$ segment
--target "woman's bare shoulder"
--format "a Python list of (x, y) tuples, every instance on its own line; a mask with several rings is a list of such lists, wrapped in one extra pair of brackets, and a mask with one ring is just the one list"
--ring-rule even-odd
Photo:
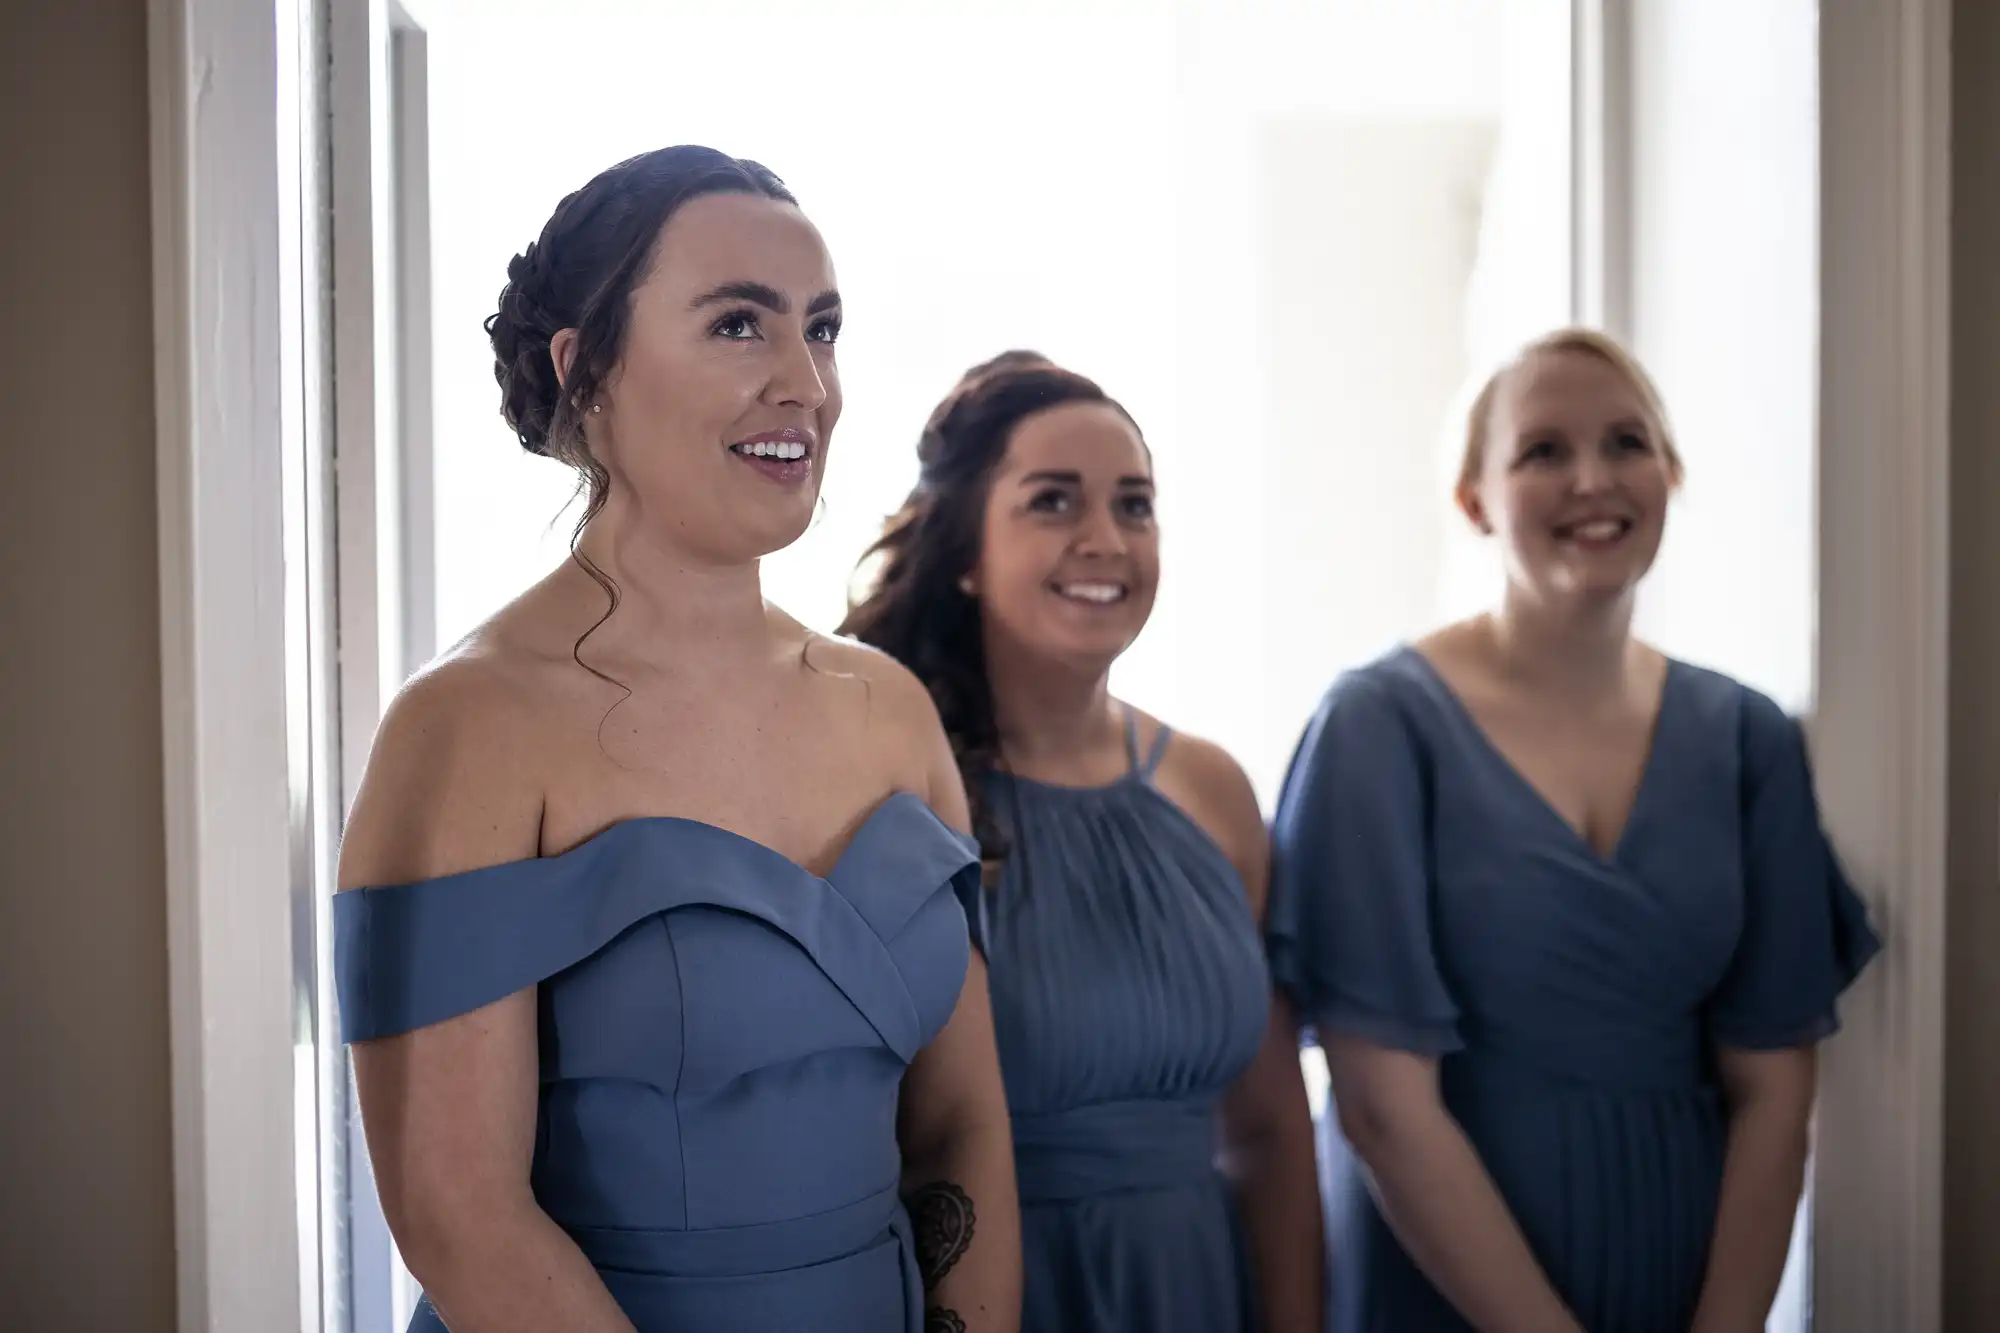
[[(1189, 816), (1216, 842), (1244, 876), (1254, 898), (1261, 900), (1263, 871), (1267, 858), (1267, 829), (1254, 787), (1242, 765), (1228, 749), (1213, 740), (1175, 728), (1160, 758), (1154, 784), (1183, 807)], [(1164, 723), (1136, 709), (1139, 720), (1138, 745), (1141, 756), (1152, 752)]]
[(537, 760), (545, 729), (534, 686), (541, 664), (510, 647), (504, 635), (475, 633), (417, 674), (396, 693), (377, 730), (343, 839), (340, 874), (342, 888), (406, 882), (538, 855), (544, 784)]
[(922, 795), (945, 822), (961, 828), (969, 827), (966, 800), (952, 748), (928, 688), (911, 670), (883, 651), (852, 640), (814, 634), (808, 648), (808, 659), (815, 670), (848, 679), (858, 687), (845, 693), (838, 705), (847, 712), (843, 729), (858, 735), (866, 752), (884, 767), (879, 778), (890, 786)]
[(912, 671), (886, 652), (851, 639), (805, 631), (803, 654), (807, 668), (823, 675), (847, 679), (860, 687), (849, 694), (842, 707), (860, 709), (865, 726), (882, 740), (896, 738), (924, 751), (940, 726), (936, 707), (923, 683)]

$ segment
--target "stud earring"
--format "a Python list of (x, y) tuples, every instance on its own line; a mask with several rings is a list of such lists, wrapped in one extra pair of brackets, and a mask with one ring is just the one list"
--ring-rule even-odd
[(975, 596), (975, 587), (971, 576), (968, 574), (961, 577), (957, 585), (962, 593), (969, 597)]
[(601, 414), (602, 410), (602, 404), (593, 404), (590, 409), (591, 413), (594, 415)]

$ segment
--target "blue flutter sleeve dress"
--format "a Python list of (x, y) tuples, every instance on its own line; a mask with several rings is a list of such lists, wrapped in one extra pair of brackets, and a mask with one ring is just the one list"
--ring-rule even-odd
[[(1670, 662), (1652, 749), (1627, 825), (1608, 857), (1589, 845), (1500, 754), (1427, 660), (1408, 646), (1337, 680), (1298, 745), (1277, 812), (1268, 944), (1275, 976), (1314, 1029), (1437, 1058), (1443, 1100), (1483, 1160), (1547, 1276), (1590, 1333), (1685, 1333), (1701, 1290), (1720, 1186), (1727, 1127), (1713, 1068), (1716, 1048), (1777, 1049), (1812, 1043), (1836, 1030), (1835, 1002), (1879, 946), (1820, 824), (1801, 728), (1770, 700), (1719, 673)], [(1329, 1113), (1319, 1129), (1330, 1242), (1338, 1263), (1333, 1333), (1469, 1333), (1389, 1232)]]

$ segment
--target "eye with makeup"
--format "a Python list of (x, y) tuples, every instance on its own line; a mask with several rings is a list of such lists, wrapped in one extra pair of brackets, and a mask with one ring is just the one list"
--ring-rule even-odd
[[(745, 308), (727, 312), (711, 326), (711, 335), (730, 341), (753, 341), (762, 337), (757, 314), (752, 309)], [(807, 340), (831, 345), (837, 342), (841, 328), (841, 319), (836, 315), (827, 315), (814, 320), (806, 332)]]
[(737, 309), (724, 314), (711, 327), (711, 334), (732, 341), (751, 341), (761, 336), (755, 313), (748, 309)]
[(1131, 490), (1122, 493), (1118, 498), (1117, 506), (1120, 517), (1135, 524), (1149, 524), (1155, 519), (1154, 497), (1149, 491)]
[(1046, 486), (1031, 493), (1024, 507), (1031, 514), (1056, 516), (1068, 513), (1074, 508), (1075, 496), (1071, 488), (1059, 486)]
[(1646, 454), (1652, 451), (1651, 442), (1643, 431), (1631, 428), (1625, 428), (1616, 432), (1612, 440), (1612, 445), (1617, 452), (1623, 453)]

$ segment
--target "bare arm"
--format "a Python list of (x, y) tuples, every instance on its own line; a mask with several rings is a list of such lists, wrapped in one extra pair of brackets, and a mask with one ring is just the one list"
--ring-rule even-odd
[(1237, 1193), (1249, 1245), (1264, 1328), (1271, 1333), (1320, 1333), (1326, 1287), (1326, 1256), (1311, 1123), (1300, 1066), (1297, 1022), (1286, 1000), (1274, 995), (1268, 1028), (1256, 1059), (1226, 1095), (1223, 1110), (1226, 1167)]
[(1693, 1333), (1761, 1333), (1781, 1281), (1804, 1177), (1816, 1076), (1816, 1052), (1809, 1047), (1769, 1052), (1719, 1050), (1718, 1067), (1729, 1118), (1726, 1154), (1715, 1230)]
[[(1287, 999), (1274, 991), (1266, 1030), (1255, 1059), (1226, 1094), (1222, 1107), (1225, 1169), (1235, 1190), (1248, 1241), (1259, 1310), (1267, 1333), (1321, 1333), (1326, 1289), (1326, 1254), (1311, 1119), (1299, 1059), (1299, 1025)], [(1268, 834), (1250, 781), (1230, 755), (1212, 744), (1185, 736), (1173, 754), (1199, 807), (1198, 818), (1228, 855), (1243, 882), (1253, 916), (1262, 925), (1268, 895), (1270, 851)]]
[(1435, 1060), (1322, 1031), (1342, 1130), (1367, 1172), (1371, 1188), (1392, 1230), (1424, 1273), (1480, 1333), (1583, 1333), (1539, 1266), (1476, 1151), (1440, 1100)]
[[(406, 1262), (454, 1333), (536, 1333), (557, 1327), (576, 1333), (632, 1333), (632, 1327), (576, 1245), (539, 1208), (528, 1184), (537, 1120), (538, 1061), (535, 992), (532, 987), (477, 1010), (403, 1035), (356, 1043), (352, 1053), (367, 1142), (387, 1221)], [(504, 699), (473, 669), (453, 663), (414, 683), (392, 707), (379, 732), (343, 843), (339, 867), (342, 888), (395, 885), (537, 855), (540, 795), (518, 785), (525, 767), (509, 748)]]
[[(974, 952), (955, 1013), (941, 1034), (913, 1062), (903, 1083), (899, 1132), (904, 1154), (904, 1193), (917, 1237), (918, 1260), (927, 1296), (926, 1333), (1019, 1333), (1022, 1278), (1019, 1215), (1011, 1130), (999, 1068), (984, 960)], [(930, 754), (927, 799), (940, 818), (962, 833), (970, 827), (969, 809), (957, 768), (926, 697), (921, 703)]]
[(904, 1080), (900, 1133), (904, 1154), (904, 1193), (916, 1232), (918, 1259), (928, 1299), (926, 1333), (1017, 1333), (1020, 1327), (1021, 1263), (1018, 1207), (1010, 1128), (998, 1070), (984, 963), (975, 953), (955, 1015), (941, 1035), (916, 1058)]

